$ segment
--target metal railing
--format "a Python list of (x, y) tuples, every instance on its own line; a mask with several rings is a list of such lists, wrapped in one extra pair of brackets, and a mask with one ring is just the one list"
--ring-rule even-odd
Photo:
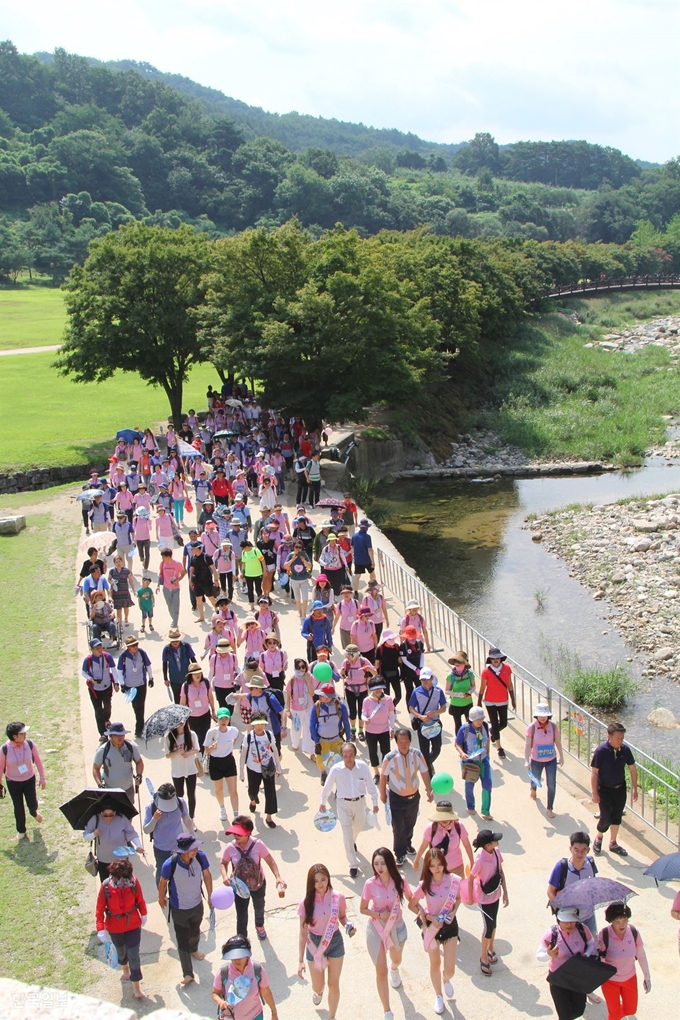
[(658, 274), (651, 275), (599, 280), (587, 280), (569, 284), (557, 285), (550, 291), (544, 294), (544, 298), (551, 299), (567, 295), (577, 295), (588, 296), (601, 292), (634, 289), (673, 288), (680, 287), (680, 274)]
[[(381, 582), (404, 606), (412, 599), (418, 602), (432, 641), (443, 644), (448, 651), (465, 650), (477, 678), (484, 670), (488, 648), (493, 644), (444, 603), (416, 576), (383, 550), (376, 548), (376, 563)], [(516, 699), (515, 715), (527, 724), (532, 721), (536, 703), (545, 702), (551, 705), (554, 720), (559, 721), (564, 753), (569, 755), (589, 770), (593, 750), (607, 737), (607, 724), (574, 702), (558, 690), (547, 685), (523, 666), (507, 657), (512, 670)], [(639, 748), (629, 744), (635, 756), (638, 773), (638, 801), (633, 803), (630, 788), (627, 809), (671, 842), (680, 848), (680, 776)]]

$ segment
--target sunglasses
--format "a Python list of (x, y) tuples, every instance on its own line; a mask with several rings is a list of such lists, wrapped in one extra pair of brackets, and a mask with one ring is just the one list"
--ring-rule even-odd
[(101, 815), (102, 818), (107, 819), (114, 818), (115, 816), (115, 812), (102, 812)]

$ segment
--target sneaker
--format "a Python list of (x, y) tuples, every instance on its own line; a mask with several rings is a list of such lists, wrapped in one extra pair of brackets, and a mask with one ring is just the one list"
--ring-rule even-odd
[(599, 855), (602, 850), (602, 837), (594, 839), (592, 850), (595, 855)]
[(394, 968), (390, 967), (389, 972), (389, 981), (392, 988), (397, 988), (401, 985), (402, 981), (400, 973), (398, 968)]
[(256, 927), (257, 938), (261, 941), (267, 940), (267, 935), (266, 931), (264, 927)]
[(322, 994), (320, 994), (313, 992), (312, 996), (312, 1000), (314, 1005), (317, 1006), (321, 1003), (322, 999)]
[(410, 856), (415, 856), (417, 852), (415, 848), (414, 848), (412, 844), (409, 844), (406, 849), (406, 853)]
[(28, 838), (26, 832), (21, 832), (23, 833), (17, 833), (16, 837), (15, 837), (17, 841), (20, 841)]
[(497, 754), (499, 758), (504, 759), (506, 758), (506, 754), (503, 748), (502, 747), (498, 749)]
[(405, 865), (407, 860), (406, 856), (401, 856), (396, 858), (396, 864), (401, 867)]
[(365, 742), (366, 740), (365, 734), (363, 730), (359, 730), (358, 737), (359, 741)]
[(354, 867), (350, 867), (349, 874), (352, 879), (356, 879), (358, 876), (359, 872), (358, 868)]
[(617, 855), (623, 857), (628, 857), (628, 851), (617, 843), (609, 843), (609, 852)]
[(443, 987), (444, 995), (450, 999), (454, 997), (454, 989), (451, 981), (445, 981)]
[(434, 1012), (439, 1015), (443, 1014), (444, 1010), (444, 1001), (442, 995), (436, 995), (434, 1005)]
[(324, 785), (327, 779), (327, 774), (326, 770), (323, 770), (321, 774), (321, 785)]
[(227, 822), (227, 814), (224, 805), (222, 805), (219, 810), (219, 816), (221, 821), (223, 822)]
[(393, 1011), (389, 1010), (384, 1013), (384, 1020), (394, 1020), (394, 1016)]
[(376, 786), (379, 786), (380, 782), (380, 776), (381, 775), (378, 774), (374, 775), (374, 782)]

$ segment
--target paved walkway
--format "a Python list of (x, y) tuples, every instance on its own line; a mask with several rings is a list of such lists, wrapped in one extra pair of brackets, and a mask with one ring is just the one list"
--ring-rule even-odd
[[(502, 846), (511, 906), (500, 912), (497, 947), (501, 960), (490, 979), (479, 973), (480, 912), (460, 907), (461, 936), (454, 996), (443, 1014), (467, 1020), (555, 1016), (542, 965), (534, 959), (538, 943), (550, 920), (544, 892), (552, 865), (568, 852), (568, 833), (579, 828), (595, 831), (586, 771), (574, 765), (560, 771), (555, 820), (549, 820), (544, 809), (530, 801), (523, 762), (523, 726), (515, 720), (508, 732), (506, 762), (494, 761), (493, 823), (503, 834)], [(306, 870), (320, 860), (331, 870), (334, 886), (348, 896), (348, 912), (359, 929), (355, 939), (347, 940), (338, 1019), (380, 1020), (382, 1012), (364, 939), (364, 919), (357, 913), (363, 882), (370, 873), (370, 854), (380, 843), (391, 847), (391, 835), (381, 811), (381, 829), (364, 831), (357, 839), (363, 873), (355, 882), (349, 878), (339, 831), (321, 835), (311, 823), (321, 795), (317, 769), (284, 746), (283, 777), (279, 783), (278, 827), (270, 832), (259, 812), (255, 830), (275, 855), (288, 886), (286, 897), (279, 900), (270, 881), (267, 899), (267, 942), (255, 943), (254, 956), (266, 965), (281, 1018), (329, 1018), (325, 999), (318, 1009), (312, 1005), (310, 984), (297, 978), (298, 903), (304, 894)], [(181, 973), (167, 922), (156, 903), (151, 854), (147, 865), (139, 858), (136, 868), (150, 906), (150, 918), (142, 939), (144, 982), (149, 1001), (136, 1007), (141, 1015), (164, 1006), (188, 1010), (212, 1019), (216, 1010), (210, 998), (211, 977), (220, 960), (219, 946), (235, 931), (234, 911), (217, 912), (217, 931), (209, 934), (206, 917), (201, 947), (208, 957), (196, 965), (197, 983), (184, 990), (177, 986)], [(654, 990), (640, 1002), (639, 1017), (674, 1016), (677, 1008), (677, 924), (668, 916), (675, 887), (666, 885), (659, 890), (641, 873), (657, 854), (624, 827), (621, 838), (631, 852), (625, 861), (602, 854), (600, 874), (621, 879), (639, 891), (631, 906), (650, 956)], [(404, 985), (390, 994), (395, 1020), (419, 1020), (435, 1016), (427, 963), (417, 927), (411, 919), (402, 970)], [(225, 841), (209, 779), (199, 780), (197, 822), (215, 876)], [(149, 712), (168, 702), (159, 661), (170, 623), (162, 596), (157, 600), (156, 633), (142, 637), (142, 645), (151, 657), (157, 682), (147, 701)], [(452, 741), (451, 718), (445, 715), (445, 743), (438, 767), (450, 770), (456, 779), (452, 800), (473, 839), (479, 819), (468, 819)], [(283, 644), (290, 657), (306, 654), (295, 609), (277, 590), (273, 606), (280, 616)], [(84, 751), (83, 780), (89, 786), (97, 735), (84, 683), (81, 688)], [(115, 1003), (133, 1005), (130, 989), (102, 962), (96, 994)], [(169, 779), (169, 766), (157, 741), (141, 749), (154, 787)], [(180, 627), (198, 651), (209, 628), (196, 624), (183, 583)], [(132, 728), (133, 710), (117, 697), (113, 716)], [(606, 1020), (604, 1005), (587, 1007), (590, 1020)], [(399, 554), (375, 528), (372, 539), (398, 558)], [(403, 609), (389, 597), (390, 621), (396, 625)], [(86, 655), (84, 617), (78, 618), (80, 652)], [(236, 600), (239, 618), (247, 614), (247, 604), (241, 595)], [(444, 666), (433, 654), (431, 663), (443, 680)], [(415, 834), (420, 839), (427, 812), (423, 810)], [(240, 785), (240, 809), (247, 811), (247, 795)], [(409, 863), (404, 874), (415, 885), (417, 880)], [(154, 550), (151, 571), (155, 579), (159, 556)], [(132, 609), (130, 618), (138, 624), (139, 611)], [(83, 932), (93, 929), (86, 914)], [(142, 808), (149, 799), (142, 785)], [(312, 515), (317, 522), (325, 515), (317, 510)], [(92, 882), (92, 919), (96, 885)], [(399, 719), (408, 722), (402, 705)], [(657, 852), (670, 851), (666, 843)]]
[(28, 354), (45, 353), (58, 351), (61, 347), (60, 343), (55, 345), (36, 346), (32, 347), (18, 348), (0, 351), (0, 356), (8, 356)]

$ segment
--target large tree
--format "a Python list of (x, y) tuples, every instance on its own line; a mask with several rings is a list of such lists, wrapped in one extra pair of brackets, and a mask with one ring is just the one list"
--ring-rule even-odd
[(196, 337), (196, 319), (193, 312), (202, 299), (201, 280), (209, 269), (211, 249), (209, 240), (188, 226), (171, 229), (131, 224), (92, 242), (86, 264), (74, 268), (66, 285), (66, 305), (69, 316), (65, 341), (56, 364), (61, 374), (73, 376), (76, 382), (101, 382), (119, 370), (137, 373), (150, 384), (162, 387), (168, 398), (173, 419), (177, 425), (181, 423), (183, 386), (192, 365), (203, 359)]

